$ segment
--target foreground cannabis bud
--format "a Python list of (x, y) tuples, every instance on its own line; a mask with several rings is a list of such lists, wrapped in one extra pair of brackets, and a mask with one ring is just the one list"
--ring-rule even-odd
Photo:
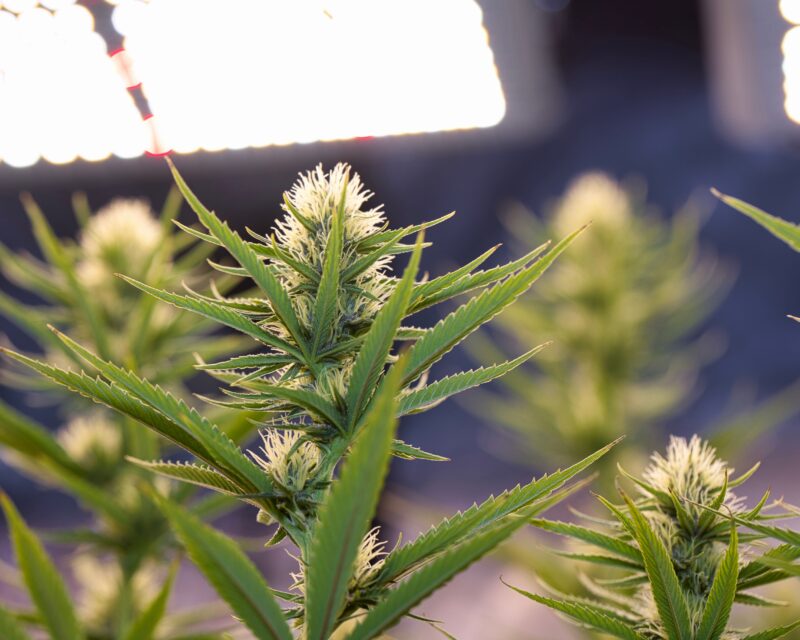
[[(618, 506), (599, 498), (614, 518), (605, 529), (597, 527), (597, 520), (591, 518), (589, 526), (533, 520), (534, 526), (578, 540), (591, 549), (565, 555), (579, 561), (618, 567), (621, 575), (597, 581), (585, 576), (583, 581), (592, 596), (553, 598), (517, 591), (562, 613), (591, 629), (629, 640), (697, 640), (777, 638), (800, 626), (800, 622), (752, 635), (728, 627), (733, 601), (748, 605), (773, 606), (780, 604), (751, 593), (750, 589), (791, 577), (788, 571), (771, 567), (773, 562), (786, 562), (800, 557), (800, 549), (785, 545), (769, 550), (751, 543), (774, 537), (762, 521), (776, 517), (764, 514), (769, 492), (750, 511), (745, 508), (743, 500), (732, 492), (754, 473), (758, 465), (736, 479), (732, 478), (733, 471), (698, 435), (689, 440), (673, 437), (665, 455), (655, 453), (641, 480), (622, 472), (636, 485), (639, 497), (634, 499), (621, 490), (624, 503)], [(751, 533), (739, 534), (741, 526), (750, 527)]]
[[(690, 343), (692, 335), (723, 295), (731, 279), (710, 256), (698, 257), (699, 216), (687, 207), (668, 220), (657, 216), (639, 191), (626, 188), (604, 173), (587, 173), (575, 179), (544, 220), (517, 208), (506, 218), (509, 230), (526, 251), (542, 242), (543, 237), (592, 222), (590, 227), (549, 274), (498, 321), (504, 340), (490, 341), (488, 335), (475, 342), (472, 353), (482, 361), (501, 357), (504, 343), (521, 344), (548, 339), (554, 342), (537, 360), (537, 367), (521, 367), (504, 378), (500, 393), (484, 392), (472, 396), (469, 406), (511, 437), (502, 452), (526, 462), (573, 459), (622, 434), (627, 434), (624, 450), (649, 449), (659, 423), (687, 399), (710, 342)], [(614, 460), (607, 458), (604, 464), (613, 467)], [(613, 469), (604, 478), (613, 477)]]
[[(198, 462), (178, 463), (131, 458), (135, 464), (170, 478), (208, 487), (256, 506), (260, 523), (274, 525), (272, 543), (287, 536), (295, 546), (300, 566), (292, 592), (273, 592), (235, 543), (202, 523), (195, 516), (151, 491), (151, 498), (167, 516), (180, 541), (244, 624), (260, 639), (291, 639), (293, 626), (306, 640), (327, 640), (337, 630), (352, 639), (375, 638), (435, 590), (573, 489), (563, 485), (608, 451), (608, 446), (569, 468), (512, 490), (443, 521), (412, 542), (388, 551), (371, 524), (391, 457), (443, 460), (395, 438), (399, 416), (429, 409), (452, 395), (500, 377), (537, 353), (535, 348), (513, 360), (427, 382), (430, 369), (452, 349), (524, 293), (576, 236), (576, 231), (543, 256), (545, 246), (519, 260), (486, 270), (477, 270), (492, 250), (453, 272), (427, 280), (416, 280), (424, 243), (421, 232), (451, 216), (401, 229), (389, 229), (380, 208), (367, 206), (370, 195), (346, 164), (327, 172), (320, 167), (302, 177), (284, 199), (285, 215), (270, 234), (247, 230), (253, 240), (245, 240), (199, 202), (175, 171), (175, 180), (205, 230), (181, 226), (188, 233), (228, 252), (237, 265), (211, 264), (222, 273), (252, 280), (255, 289), (235, 298), (221, 292), (177, 294), (125, 276), (129, 284), (181, 310), (191, 312), (246, 334), (259, 346), (256, 352), (198, 366), (225, 383), (224, 398), (208, 399), (216, 405), (262, 415), (261, 446), (244, 453), (214, 422), (158, 386), (60, 334), (61, 345), (99, 374), (96, 379), (12, 353), (12, 357), (54, 381), (141, 422), (194, 455)], [(421, 328), (404, 324), (409, 315), (465, 294), (473, 295), (433, 327)], [(397, 254), (411, 254), (401, 278), (390, 274), (391, 261)], [(396, 341), (411, 343), (402, 356), (395, 351)], [(414, 244), (402, 240), (417, 235)]]

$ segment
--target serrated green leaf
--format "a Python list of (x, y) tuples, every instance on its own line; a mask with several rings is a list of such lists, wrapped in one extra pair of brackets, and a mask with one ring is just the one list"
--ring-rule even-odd
[[(383, 584), (394, 581), (419, 564), (490, 525), (549, 496), (608, 452), (619, 441), (617, 440), (564, 470), (546, 475), (523, 486), (519, 486), (496, 497), (491, 496), (479, 506), (475, 505), (444, 520), (411, 542), (395, 549), (386, 556), (378, 581)], [(545, 502), (542, 508), (549, 507), (553, 503)]]
[(152, 384), (130, 371), (125, 370), (111, 363), (102, 360), (70, 338), (59, 332), (58, 337), (71, 349), (87, 362), (110, 380), (121, 386), (138, 399), (182, 427), (201, 442), (214, 460), (214, 466), (227, 475), (237, 478), (239, 482), (249, 483), (255, 491), (266, 491), (271, 488), (266, 476), (252, 460), (243, 454), (239, 448), (221, 429), (201, 415), (193, 408), (160, 387)]
[(414, 288), (411, 305), (412, 309), (419, 303), (438, 294), (449, 287), (460, 282), (470, 273), (488, 259), (501, 246), (498, 244), (483, 253), (473, 260), (453, 271), (428, 281), (417, 284)]
[(771, 558), (763, 556), (757, 560), (758, 562), (774, 569), (779, 569), (787, 575), (791, 575), (800, 576), (800, 564), (790, 562), (777, 558)]
[(293, 359), (284, 356), (268, 354), (246, 354), (248, 355), (235, 356), (226, 360), (214, 363), (201, 363), (195, 366), (198, 369), (208, 371), (221, 370), (226, 371), (230, 370), (263, 368), (274, 366), (284, 366), (294, 363)]
[(628, 507), (636, 540), (639, 546), (662, 624), (671, 640), (693, 640), (693, 636), (688, 607), (685, 596), (682, 590), (669, 554), (663, 543), (655, 534), (647, 521), (633, 502), (623, 494)]
[(731, 521), (731, 528), (730, 541), (725, 554), (718, 566), (705, 605), (700, 623), (695, 635), (695, 640), (719, 640), (726, 629), (737, 590), (737, 584), (739, 567), (738, 544), (736, 527), (735, 523)]
[(250, 276), (247, 270), (241, 267), (237, 267), (220, 263), (210, 259), (206, 260), (206, 263), (214, 270), (227, 275), (239, 278), (246, 278)]
[(582, 526), (569, 523), (539, 519), (532, 519), (531, 524), (540, 529), (586, 542), (640, 565), (643, 570), (643, 562), (641, 553), (635, 546), (625, 541)]
[(624, 469), (620, 463), (617, 463), (617, 468), (621, 475), (622, 475), (634, 483), (645, 491), (659, 500), (663, 504), (668, 504), (672, 503), (673, 507), (676, 506), (672, 496), (667, 492), (659, 490), (650, 484), (628, 472)]
[(30, 596), (35, 604), (44, 624), (53, 640), (81, 640), (85, 637), (80, 628), (67, 588), (52, 561), (35, 535), (27, 526), (14, 506), (5, 494), (0, 494), (0, 503), (5, 514), (11, 536), (12, 543), (17, 560)]
[(162, 476), (201, 486), (233, 495), (243, 494), (242, 488), (210, 467), (187, 462), (147, 461), (128, 456), (126, 459), (133, 464)]
[[(248, 382), (248, 387), (260, 393), (256, 394), (247, 394), (247, 397), (251, 397), (255, 400), (260, 399), (271, 399), (275, 398), (285, 401), (302, 408), (315, 416), (340, 430), (344, 430), (344, 419), (337, 407), (325, 398), (313, 392), (302, 389), (295, 389), (279, 385), (254, 380)], [(240, 394), (230, 393), (234, 397), (245, 397)]]
[(410, 312), (415, 313), (432, 306), (494, 283), (524, 268), (539, 257), (549, 246), (549, 242), (539, 246), (521, 258), (488, 270), (470, 273), (475, 267), (474, 262), (481, 261), (488, 254), (484, 254), (474, 261), (455, 271), (420, 285), (415, 290), (410, 307)]
[(57, 383), (94, 401), (107, 406), (133, 418), (156, 431), (206, 462), (214, 465), (214, 459), (210, 452), (193, 435), (178, 424), (132, 396), (118, 385), (110, 384), (100, 378), (92, 378), (84, 373), (78, 373), (54, 367), (11, 351), (0, 348), (1, 352), (36, 371)]
[(309, 551), (306, 581), (306, 608), (305, 612), (306, 640), (327, 640), (334, 629), (345, 602), (347, 587), (360, 544), (369, 527), (388, 469), (394, 435), (397, 425), (395, 398), (402, 374), (402, 359), (397, 369), (388, 376), (384, 385), (375, 399), (349, 455), (343, 463), (340, 475), (323, 501), (318, 512), (319, 521), (315, 527)]
[(537, 280), (583, 229), (569, 235), (544, 256), (530, 266), (507, 278), (498, 284), (476, 296), (440, 321), (410, 348), (408, 368), (404, 384), (413, 381), (471, 333), (494, 317), (520, 296)]
[(203, 523), (197, 518), (176, 505), (160, 499), (159, 506), (169, 519), (179, 539), (194, 562), (236, 614), (259, 640), (292, 640), (292, 634), (281, 610), (267, 583), (256, 568), (234, 541)]
[(449, 459), (423, 450), (400, 440), (394, 440), (392, 447), (392, 455), (399, 458), (410, 460), (422, 460), (440, 462), (449, 461)]
[(532, 600), (564, 614), (593, 630), (605, 633), (622, 640), (646, 640), (645, 636), (641, 635), (635, 631), (626, 623), (610, 615), (603, 609), (587, 604), (575, 602), (562, 601), (532, 593), (513, 586), (507, 585), (516, 592)]
[[(754, 521), (748, 518), (743, 518), (736, 515), (731, 516), (737, 524), (747, 527), (763, 535), (796, 547), (800, 547), (800, 532), (794, 531), (790, 529), (766, 525)], [(726, 517), (725, 514), (717, 513), (722, 517)]]
[(734, 601), (738, 604), (742, 604), (747, 606), (770, 607), (782, 607), (789, 606), (787, 602), (764, 597), (749, 593), (745, 593), (737, 592)]
[(59, 338), (71, 349), (110, 380), (122, 387), (140, 401), (154, 409), (200, 441), (207, 452), (211, 455), (212, 465), (224, 474), (249, 487), (255, 492), (268, 491), (271, 487), (266, 476), (253, 461), (246, 457), (232, 440), (216, 426), (184, 402), (158, 386), (152, 384), (130, 372), (99, 358), (65, 335), (58, 332)]
[(365, 337), (354, 363), (346, 399), (348, 428), (352, 429), (357, 425), (366, 407), (384, 368), (398, 328), (405, 314), (418, 268), (420, 259), (423, 236), (419, 234), (416, 247), (400, 281), (377, 315)]
[(200, 221), (222, 244), (248, 273), (253, 280), (265, 294), (270, 302), (274, 312), (304, 354), (308, 356), (306, 340), (288, 295), (273, 274), (261, 261), (259, 257), (238, 234), (212, 212), (205, 208), (185, 182), (173, 164), (168, 160), (169, 165), (177, 185), (189, 205), (197, 215)]
[(727, 204), (755, 221), (775, 236), (783, 241), (796, 251), (800, 251), (800, 227), (783, 219), (772, 215), (739, 199), (723, 194), (715, 190), (711, 190), (715, 195)]
[(348, 640), (365, 640), (376, 637), (383, 631), (392, 626), (415, 606), (466, 568), (496, 547), (518, 529), (527, 523), (526, 513), (520, 513), (509, 517), (485, 529), (468, 540), (441, 554), (406, 580), (390, 591), (364, 616), (354, 630), (347, 636)]
[(715, 516), (714, 515), (714, 511), (719, 510), (723, 505), (728, 492), (729, 482), (728, 472), (726, 468), (724, 483), (723, 484), (710, 506), (713, 511), (703, 511), (700, 516), (698, 523), (698, 527), (700, 531), (704, 531), (713, 524)]
[(396, 242), (403, 236), (401, 229), (394, 234), (387, 242), (371, 252), (358, 258), (347, 267), (342, 273), (342, 282), (347, 283), (352, 281), (377, 262), (382, 258), (391, 254)]
[(800, 619), (788, 625), (777, 627), (764, 631), (742, 637), (742, 640), (774, 640), (784, 636), (788, 633), (800, 627)]
[(455, 215), (454, 211), (433, 220), (410, 226), (400, 229), (383, 231), (369, 236), (362, 241), (358, 247), (359, 251), (364, 251), (377, 245), (389, 242), (399, 233), (401, 238), (418, 233), (443, 222), (451, 218)]
[(489, 382), (508, 373), (534, 356), (546, 345), (540, 345), (515, 359), (498, 364), (480, 368), (448, 376), (429, 384), (423, 388), (412, 391), (401, 398), (399, 405), (400, 416), (426, 410), (435, 406), (451, 396), (469, 389)]
[(220, 242), (213, 236), (205, 233), (193, 227), (184, 224), (173, 218), (172, 223), (186, 233), (209, 244), (216, 246), (222, 246)]
[(300, 359), (301, 355), (294, 347), (284, 340), (266, 331), (247, 317), (223, 305), (182, 295), (170, 293), (150, 286), (125, 276), (119, 276), (133, 286), (160, 300), (178, 308), (192, 312), (215, 321), (242, 332), (267, 345), (285, 352)]

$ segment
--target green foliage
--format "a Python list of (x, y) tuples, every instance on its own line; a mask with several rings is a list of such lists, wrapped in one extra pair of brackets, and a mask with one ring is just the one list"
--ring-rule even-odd
[[(343, 609), (353, 573), (357, 572), (355, 590), (364, 590), (369, 587), (376, 571), (366, 558), (359, 559), (364, 567), (354, 567), (362, 540), (368, 531), (389, 466), (393, 437), (397, 427), (396, 396), (405, 367), (398, 365), (393, 370), (364, 424), (363, 428), (342, 468), (339, 478), (320, 506), (318, 514), (319, 520), (310, 548), (306, 573), (306, 638), (323, 640), (330, 635)], [(352, 603), (351, 607), (358, 608), (360, 603)]]
[[(498, 361), (505, 356), (508, 347), (551, 339), (554, 344), (533, 362), (506, 375), (495, 391), (475, 393), (466, 398), (467, 406), (506, 433), (508, 446), (493, 445), (501, 454), (530, 463), (572, 460), (625, 433), (629, 437), (613, 458), (628, 450), (647, 449), (659, 423), (687, 400), (701, 365), (713, 346), (711, 340), (694, 341), (694, 333), (725, 292), (731, 277), (709, 256), (701, 257), (698, 250), (699, 214), (688, 207), (666, 220), (653, 213), (640, 190), (626, 189), (603, 174), (587, 174), (576, 179), (544, 220), (520, 209), (513, 210), (505, 217), (508, 229), (522, 251), (538, 251), (543, 238), (591, 223), (590, 227), (542, 281), (497, 321), (500, 334), (481, 333), (469, 345), (474, 356), (483, 363)], [(608, 458), (604, 465), (613, 467), (614, 459)]]
[(236, 614), (260, 640), (285, 640), (291, 638), (291, 633), (278, 604), (263, 577), (235, 542), (204, 524), (198, 518), (164, 501), (160, 505), (165, 511), (179, 538), (193, 560)]
[(173, 570), (157, 595), (132, 623), (129, 627), (123, 640), (153, 640), (160, 622), (161, 622), (165, 615), (168, 601), (170, 597), (175, 575)]
[[(749, 473), (728, 482), (733, 470), (718, 458), (711, 447), (696, 436), (689, 441), (673, 437), (664, 457), (656, 453), (642, 478), (632, 478), (639, 495), (633, 499), (620, 488), (623, 504), (615, 505), (600, 497), (613, 519), (607, 522), (592, 518), (587, 526), (532, 520), (533, 525), (598, 549), (600, 553), (573, 553), (575, 559), (596, 564), (616, 564), (618, 574), (602, 580), (583, 577), (591, 596), (543, 596), (515, 590), (565, 615), (585, 627), (623, 639), (711, 640), (782, 636), (800, 624), (778, 627), (747, 637), (729, 624), (734, 602), (758, 606), (774, 606), (778, 604), (748, 592), (751, 588), (787, 579), (793, 574), (785, 565), (800, 556), (799, 534), (763, 523), (783, 514), (765, 514), (767, 495), (752, 509), (746, 511), (743, 501), (730, 490), (749, 477)], [(768, 549), (763, 542), (774, 539), (788, 544)]]
[(775, 236), (783, 241), (796, 251), (800, 251), (800, 227), (797, 225), (770, 214), (739, 199), (723, 194), (712, 188), (712, 192), (725, 203), (749, 217), (766, 229)]
[[(95, 214), (81, 195), (74, 202), (80, 230), (77, 241), (58, 238), (34, 200), (26, 194), (22, 199), (43, 259), (13, 252), (0, 244), (0, 270), (7, 280), (41, 302), (34, 305), (22, 303), (5, 294), (0, 294), (0, 312), (38, 342), (42, 355), (19, 354), (19, 362), (29, 364), (43, 376), (31, 376), (28, 367), (9, 366), (2, 371), (2, 382), (24, 393), (58, 402), (65, 421), (56, 433), (0, 402), (0, 442), (3, 459), (36, 481), (74, 496), (93, 516), (87, 529), (50, 532), (52, 537), (68, 545), (77, 585), (75, 599), (79, 628), (90, 637), (120, 637), (127, 631), (143, 638), (144, 631), (129, 631), (129, 622), (139, 620), (140, 630), (157, 624), (165, 612), (154, 598), (165, 573), (163, 566), (172, 544), (166, 520), (142, 490), (155, 490), (177, 502), (192, 502), (196, 493), (187, 487), (176, 489), (163, 479), (125, 463), (125, 456), (156, 457), (170, 452), (169, 439), (200, 445), (190, 433), (130, 395), (118, 394), (116, 385), (134, 384), (136, 375), (111, 383), (74, 372), (94, 351), (104, 358), (152, 379), (163, 399), (171, 399), (180, 415), (193, 415), (183, 398), (188, 398), (187, 381), (195, 375), (195, 351), (208, 358), (231, 356), (246, 340), (219, 333), (215, 324), (179, 310), (157, 306), (154, 298), (130, 286), (114, 274), (122, 270), (147, 286), (201, 286), (210, 273), (204, 263), (210, 251), (185, 234), (172, 234), (169, 228), (181, 205), (177, 190), (169, 196), (159, 221), (143, 201), (117, 200)], [(215, 422), (238, 438), (251, 430), (243, 413), (216, 414)], [(62, 391), (63, 385), (90, 398), (102, 397), (128, 418)], [(149, 419), (162, 426), (164, 438), (140, 428), (134, 420)], [(212, 285), (209, 292), (229, 289), (237, 280), (228, 277)], [(89, 347), (84, 349), (65, 338), (63, 330)], [(102, 555), (103, 562), (84, 562), (90, 554)], [(216, 505), (216, 513), (231, 506)], [(39, 605), (31, 588), (28, 595)]]
[(0, 634), (7, 640), (30, 640), (30, 636), (25, 631), (23, 627), (10, 612), (1, 606), (0, 607)]
[[(573, 489), (565, 484), (609, 451), (606, 446), (573, 466), (494, 497), (441, 523), (423, 536), (386, 554), (377, 529), (369, 529), (391, 457), (441, 459), (394, 438), (399, 415), (428, 409), (454, 393), (498, 378), (531, 357), (532, 353), (475, 371), (467, 371), (427, 384), (429, 370), (462, 341), (522, 296), (577, 236), (575, 231), (546, 254), (543, 247), (507, 265), (475, 272), (491, 252), (448, 274), (421, 283), (416, 278), (423, 248), (422, 232), (449, 217), (400, 229), (389, 229), (380, 207), (366, 208), (369, 194), (345, 164), (325, 174), (320, 167), (304, 176), (284, 197), (284, 214), (268, 236), (248, 229), (248, 241), (199, 201), (173, 167), (178, 186), (203, 229), (181, 226), (192, 238), (227, 252), (235, 264), (211, 263), (217, 270), (252, 283), (252, 288), (233, 298), (213, 286), (209, 296), (187, 287), (184, 294), (173, 293), (168, 284), (147, 282), (136, 276), (121, 281), (177, 309), (238, 331), (256, 343), (259, 351), (197, 365), (223, 383), (222, 397), (207, 399), (213, 404), (262, 416), (262, 447), (246, 456), (209, 413), (199, 411), (137, 370), (102, 355), (99, 348), (57, 333), (58, 346), (71, 360), (93, 370), (94, 377), (12, 352), (8, 355), (52, 381), (138, 421), (197, 457), (198, 463), (176, 464), (133, 454), (135, 464), (172, 479), (207, 487), (259, 508), (258, 521), (273, 527), (272, 540), (289, 539), (296, 547), (300, 566), (291, 592), (273, 592), (290, 605), (281, 611), (263, 579), (238, 547), (159, 492), (148, 490), (149, 500), (158, 504), (191, 556), (232, 609), (259, 638), (288, 638), (290, 622), (303, 637), (324, 639), (338, 633), (360, 638), (374, 637), (408, 613), (420, 601)], [(404, 324), (417, 311), (464, 294), (472, 294), (434, 327), (422, 328)], [(390, 266), (397, 255), (412, 254), (402, 277), (392, 276)], [(412, 343), (403, 357), (396, 352), (398, 340)], [(401, 241), (417, 233), (415, 244)]]
[(65, 585), (52, 561), (35, 535), (27, 526), (9, 499), (3, 494), (0, 499), (10, 531), (13, 546), (25, 583), (45, 626), (53, 640), (81, 640), (85, 637), (78, 624), (77, 617)]

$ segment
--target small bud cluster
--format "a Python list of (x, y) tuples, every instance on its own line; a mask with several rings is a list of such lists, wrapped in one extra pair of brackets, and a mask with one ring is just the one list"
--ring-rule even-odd
[(163, 577), (153, 564), (148, 564), (139, 569), (127, 585), (126, 593), (123, 593), (124, 584), (123, 573), (120, 565), (108, 559), (103, 559), (91, 554), (83, 553), (72, 558), (72, 571), (79, 590), (78, 613), (83, 624), (97, 637), (112, 637), (118, 624), (117, 617), (123, 608), (121, 599), (126, 597), (125, 607), (135, 615), (141, 614), (159, 592)]
[(98, 483), (102, 483), (113, 478), (122, 459), (123, 451), (123, 441), (120, 426), (111, 420), (106, 413), (95, 412), (72, 418), (57, 434), (58, 442), (72, 459), (77, 463)]
[(105, 305), (115, 303), (112, 297), (124, 293), (136, 293), (114, 275), (120, 272), (135, 278), (144, 278), (146, 269), (152, 262), (151, 257), (165, 239), (164, 229), (155, 218), (148, 204), (144, 200), (128, 199), (119, 199), (112, 202), (92, 216), (80, 237), (81, 254), (76, 269), (78, 277), (83, 286), (95, 296), (100, 296), (99, 301)]
[[(647, 507), (642, 512), (670, 554), (679, 581), (687, 597), (690, 614), (698, 624), (717, 569), (728, 544), (710, 533), (716, 523), (724, 518), (709, 518), (703, 527), (703, 515), (710, 516), (709, 508), (734, 513), (741, 512), (742, 500), (726, 488), (732, 469), (726, 462), (718, 458), (713, 447), (696, 435), (689, 440), (672, 436), (664, 456), (657, 452), (652, 455), (651, 463), (641, 476), (645, 484), (641, 488), (642, 499)], [(647, 625), (655, 629), (659, 628), (658, 616), (650, 586), (645, 584), (638, 594), (644, 619), (650, 618)], [(718, 499), (724, 490), (724, 497), (719, 505)]]

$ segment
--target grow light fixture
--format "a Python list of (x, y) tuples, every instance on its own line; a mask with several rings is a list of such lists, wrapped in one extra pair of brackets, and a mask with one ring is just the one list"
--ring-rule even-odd
[(783, 56), (784, 92), (785, 96), (784, 107), (787, 115), (793, 122), (800, 123), (800, 25), (800, 0), (780, 0), (779, 7), (782, 16), (791, 26), (783, 38), (781, 48)]
[(154, 118), (144, 123), (102, 37), (95, 31), (91, 11), (71, 0), (0, 0), (0, 162), (17, 167), (30, 166), (42, 158), (52, 163), (139, 156), (152, 149), (152, 130), (156, 130), (162, 147), (182, 153), (438, 131), (490, 127), (504, 119), (506, 104), (480, 7), (474, 0), (154, 0), (114, 0), (112, 25), (124, 38), (127, 76), (138, 80)]

